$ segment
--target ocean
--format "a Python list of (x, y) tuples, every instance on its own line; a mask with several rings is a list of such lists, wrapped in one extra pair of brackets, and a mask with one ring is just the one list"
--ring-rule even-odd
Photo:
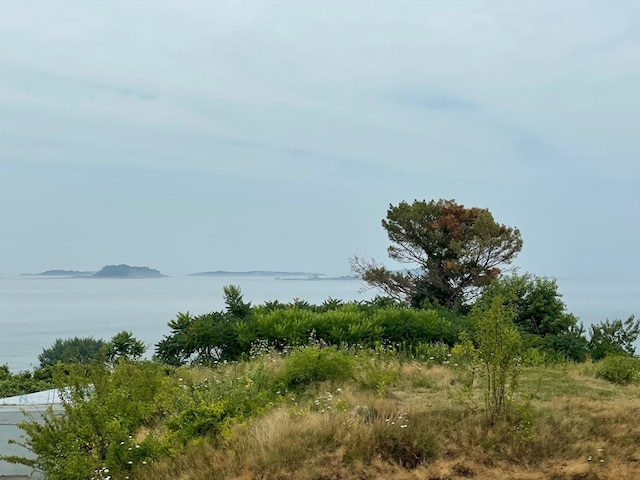
[[(122, 330), (129, 331), (148, 346), (148, 355), (152, 354), (156, 343), (169, 333), (167, 322), (175, 317), (178, 312), (205, 313), (224, 309), (223, 285), (240, 285), (245, 300), (255, 305), (272, 300), (289, 302), (296, 298), (313, 303), (320, 303), (328, 298), (347, 300), (365, 300), (377, 295), (375, 290), (362, 291), (365, 286), (360, 280), (277, 280), (272, 277), (210, 277), (182, 276), (147, 279), (46, 278), (34, 276), (0, 278), (0, 364), (8, 364), (11, 371), (16, 372), (39, 366), (38, 355), (53, 344), (57, 338), (86, 337), (108, 340)], [(630, 314), (640, 315), (640, 283), (605, 284), (601, 282), (592, 282), (558, 279), (558, 285), (568, 310), (581, 319), (587, 329), (589, 324), (609, 318), (627, 318)]]

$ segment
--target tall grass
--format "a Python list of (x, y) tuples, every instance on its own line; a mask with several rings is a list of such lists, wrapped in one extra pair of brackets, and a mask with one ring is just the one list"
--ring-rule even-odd
[[(481, 408), (474, 409), (456, 400), (456, 394), (463, 385), (456, 367), (413, 362), (397, 362), (360, 353), (352, 376), (310, 383), (285, 397), (262, 415), (233, 423), (223, 441), (200, 443), (171, 458), (152, 465), (149, 477), (157, 480), (190, 479), (381, 479), (385, 478), (412, 479), (512, 478), (569, 480), (582, 479), (636, 479), (640, 467), (640, 387), (616, 385), (597, 378), (589, 365), (569, 365), (523, 368), (519, 392), (514, 398), (511, 414), (489, 427)], [(273, 379), (286, 373), (286, 359), (279, 355), (271, 360)], [(376, 386), (383, 383), (384, 391)]]

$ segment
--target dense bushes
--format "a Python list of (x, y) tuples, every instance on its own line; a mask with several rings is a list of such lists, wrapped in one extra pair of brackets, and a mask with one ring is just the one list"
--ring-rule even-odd
[(292, 389), (312, 383), (330, 380), (345, 380), (350, 378), (353, 374), (355, 363), (353, 356), (343, 351), (340, 351), (330, 347), (324, 348), (310, 347), (306, 347), (293, 351), (286, 361), (284, 370), (279, 378), (284, 388)]
[(591, 355), (594, 360), (598, 360), (604, 358), (608, 355), (634, 355), (634, 343), (638, 338), (640, 334), (640, 319), (636, 320), (634, 315), (632, 315), (624, 321), (619, 319), (611, 320), (606, 320), (597, 324), (590, 325), (591, 337), (589, 343), (589, 348)]
[(81, 337), (75, 337), (66, 339), (58, 338), (52, 346), (44, 349), (38, 357), (41, 367), (51, 366), (60, 362), (65, 363), (78, 363), (87, 364), (93, 361), (104, 357), (104, 350), (106, 343), (102, 340), (97, 340), (91, 337), (79, 338)]
[(34, 371), (25, 371), (14, 374), (10, 372), (9, 367), (5, 364), (0, 366), (0, 398), (8, 397), (46, 390), (53, 388), (52, 383), (50, 367), (34, 369)]
[(597, 376), (604, 379), (621, 385), (636, 384), (640, 384), (640, 358), (617, 354), (608, 356), (599, 362), (596, 372)]
[(152, 424), (170, 411), (172, 402), (180, 394), (176, 382), (169, 377), (167, 368), (159, 364), (148, 362), (133, 363), (121, 361), (112, 369), (102, 362), (88, 365), (59, 365), (54, 374), (55, 383), (62, 391), (64, 415), (60, 415), (51, 410), (44, 415), (44, 423), (34, 417), (20, 426), (29, 436), (23, 445), (36, 455), (35, 459), (7, 459), (28, 465), (45, 473), (47, 480), (67, 480), (95, 478), (97, 472), (111, 472), (111, 475), (132, 475), (154, 459), (164, 454), (165, 449), (159, 441), (152, 436), (138, 436), (140, 427)]
[(415, 310), (386, 299), (377, 298), (368, 302), (354, 302), (344, 303), (330, 299), (318, 306), (297, 300), (292, 303), (269, 302), (257, 307), (250, 307), (243, 303), (239, 288), (225, 287), (227, 307), (226, 311), (193, 316), (188, 313), (179, 313), (176, 318), (168, 323), (172, 333), (156, 345), (157, 359), (169, 364), (180, 365), (191, 362), (208, 364), (245, 358), (249, 355), (252, 345), (257, 341), (263, 341), (279, 350), (306, 344), (311, 337), (326, 345), (372, 348), (378, 345), (390, 344), (401, 350), (412, 351), (424, 343), (437, 342), (453, 345), (459, 334), (467, 325), (463, 317), (434, 309), (424, 310)]

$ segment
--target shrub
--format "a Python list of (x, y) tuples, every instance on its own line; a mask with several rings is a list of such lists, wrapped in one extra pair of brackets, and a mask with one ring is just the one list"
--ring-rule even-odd
[(100, 360), (104, 359), (104, 350), (106, 343), (102, 340), (97, 340), (91, 337), (82, 338), (78, 337), (66, 339), (58, 338), (51, 347), (44, 349), (38, 357), (41, 367), (52, 366), (60, 362), (65, 363), (73, 363), (88, 364), (94, 360)]
[(121, 331), (112, 338), (105, 348), (106, 350), (106, 359), (113, 364), (117, 363), (119, 359), (127, 360), (138, 360), (143, 355), (146, 350), (144, 343), (134, 337), (131, 332)]
[(81, 480), (89, 478), (97, 471), (106, 469), (114, 475), (136, 477), (132, 475), (141, 464), (163, 454), (164, 450), (159, 441), (149, 436), (139, 442), (139, 447), (129, 449), (128, 444), (141, 426), (150, 424), (168, 410), (169, 399), (177, 387), (170, 379), (165, 368), (150, 362), (133, 363), (119, 362), (112, 370), (103, 363), (94, 363), (90, 365), (67, 365), (59, 369), (54, 376), (57, 386), (62, 389), (64, 416), (57, 415), (50, 409), (43, 415), (37, 414), (19, 426), (27, 433), (27, 438), (22, 445), (36, 455), (35, 459), (12, 457), (6, 460), (15, 463), (21, 463), (43, 471), (48, 480)]
[(361, 345), (372, 346), (375, 342), (380, 340), (382, 333), (382, 329), (378, 322), (370, 318), (365, 317), (364, 313), (354, 303), (330, 310), (317, 316), (313, 326), (316, 332), (318, 338), (326, 341), (334, 345), (346, 344), (351, 345)]
[(391, 364), (379, 362), (372, 358), (371, 361), (363, 364), (362, 375), (359, 382), (361, 387), (365, 389), (375, 390), (378, 396), (382, 397), (386, 392), (387, 386), (393, 384), (399, 377), (400, 373), (398, 364), (396, 363)]
[(306, 342), (312, 327), (315, 314), (309, 310), (298, 308), (300, 307), (285, 307), (287, 308), (278, 309), (263, 313), (258, 313), (254, 314), (257, 338), (265, 340), (270, 344), (280, 349), (287, 345), (300, 345)]
[(282, 373), (278, 380), (283, 384), (285, 388), (294, 388), (316, 382), (331, 380), (342, 380), (352, 378), (355, 364), (355, 360), (352, 356), (333, 347), (320, 348), (312, 347), (306, 347), (294, 351), (287, 359)]
[(625, 385), (632, 384), (640, 384), (640, 358), (623, 355), (610, 355), (599, 362), (596, 371), (596, 376), (617, 384)]
[(478, 343), (477, 356), (480, 366), (480, 371), (485, 381), (485, 402), (487, 418), (492, 425), (497, 417), (506, 415), (508, 406), (515, 387), (519, 371), (520, 351), (522, 343), (520, 335), (513, 322), (514, 314), (512, 308), (504, 303), (503, 298), (497, 294), (492, 300), (490, 307), (483, 310), (481, 306), (475, 307), (472, 313)]
[(589, 343), (589, 348), (591, 355), (594, 360), (600, 360), (611, 354), (621, 354), (634, 355), (635, 352), (634, 343), (640, 335), (640, 319), (636, 320), (634, 315), (632, 315), (625, 321), (618, 319), (611, 321), (607, 320), (598, 324), (591, 325), (591, 337)]
[(397, 357), (401, 360), (404, 357), (412, 361), (424, 362), (428, 364), (448, 364), (451, 358), (451, 351), (450, 346), (442, 342), (438, 342), (414, 344), (409, 342), (403, 342), (398, 346), (398, 350), (402, 353)]
[(221, 402), (209, 403), (195, 404), (179, 413), (178, 415), (167, 422), (167, 426), (174, 433), (174, 437), (183, 443), (207, 435), (215, 436), (221, 432), (223, 421), (226, 417), (225, 404)]
[(9, 369), (7, 364), (0, 365), (0, 398), (21, 395), (53, 388), (50, 370), (54, 367), (47, 367), (43, 369), (36, 369), (32, 372), (28, 371), (24, 371), (19, 373), (12, 374)]
[(433, 342), (442, 342), (452, 345), (457, 337), (457, 332), (451, 323), (442, 318), (435, 310), (414, 310), (406, 308), (393, 307), (380, 309), (374, 316), (384, 330), (383, 339), (393, 344), (414, 344)]

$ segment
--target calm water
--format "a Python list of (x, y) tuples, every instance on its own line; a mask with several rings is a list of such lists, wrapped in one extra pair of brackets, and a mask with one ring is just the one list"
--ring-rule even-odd
[(286, 303), (298, 298), (314, 303), (320, 303), (329, 297), (341, 299), (369, 299), (375, 294), (371, 291), (359, 295), (362, 283), (356, 280), (277, 280), (267, 277), (190, 277), (184, 276), (153, 279), (112, 279), (19, 277), (0, 278), (0, 364), (7, 363), (12, 371), (19, 371), (39, 365), (37, 356), (59, 338), (90, 336), (107, 340), (120, 331), (127, 330), (148, 345), (148, 352), (153, 352), (155, 344), (169, 331), (167, 324), (179, 312), (204, 313), (224, 309), (223, 286), (233, 284), (241, 286), (245, 301), (257, 304), (276, 299)]
[[(107, 340), (120, 331), (127, 330), (146, 343), (152, 353), (156, 343), (168, 332), (167, 322), (179, 312), (204, 313), (224, 308), (222, 286), (232, 284), (240, 285), (246, 300), (256, 304), (275, 299), (285, 302), (298, 298), (317, 304), (330, 297), (347, 300), (354, 299), (367, 299), (374, 295), (374, 291), (358, 293), (363, 284), (355, 280), (326, 280), (320, 281), (280, 280), (264, 277), (172, 277), (156, 279), (104, 279), (16, 277), (0, 279), (0, 364), (7, 363), (13, 372), (38, 366), (37, 356), (58, 338), (90, 336)], [(579, 317), (586, 325), (608, 318), (626, 318), (631, 314), (640, 314), (640, 284), (608, 284), (559, 280), (559, 288), (568, 309)]]

